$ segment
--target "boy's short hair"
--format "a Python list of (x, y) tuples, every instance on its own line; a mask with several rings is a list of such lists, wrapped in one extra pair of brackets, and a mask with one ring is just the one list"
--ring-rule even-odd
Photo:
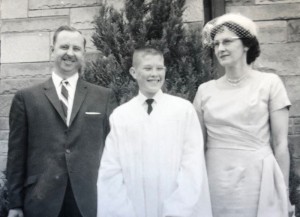
[(132, 66), (137, 66), (139, 62), (139, 57), (143, 55), (143, 56), (146, 55), (158, 55), (162, 57), (163, 58), (164, 58), (163, 53), (162, 51), (156, 48), (148, 46), (146, 46), (142, 47), (136, 48), (133, 54), (132, 62)]

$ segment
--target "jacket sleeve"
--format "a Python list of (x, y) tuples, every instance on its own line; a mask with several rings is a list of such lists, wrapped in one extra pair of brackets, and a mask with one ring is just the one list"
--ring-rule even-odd
[(195, 111), (191, 104), (191, 106), (187, 112), (185, 124), (183, 151), (180, 168), (177, 179), (177, 187), (173, 193), (164, 201), (163, 208), (163, 217), (171, 217), (175, 216), (182, 217), (199, 216), (208, 217), (212, 217), (211, 205), (208, 184), (206, 166), (205, 162), (203, 140), (200, 125)]
[(107, 113), (106, 119), (105, 136), (107, 136), (110, 130), (109, 122), (109, 118), (113, 111), (118, 105), (118, 104), (115, 94), (111, 89), (109, 92), (109, 95), (106, 106), (106, 115)]
[(128, 197), (127, 190), (125, 184), (120, 161), (119, 157), (118, 142), (118, 138), (112, 115), (110, 119), (111, 126), (111, 130), (107, 137), (104, 151), (101, 160), (98, 178), (97, 185), (97, 217), (136, 217), (132, 203)]
[(27, 139), (27, 123), (26, 110), (23, 97), (21, 93), (22, 92), (18, 92), (13, 99), (12, 104), (10, 111), (9, 118), (9, 123), (10, 129), (8, 145), (7, 173), (8, 186), (9, 202), (9, 208), (23, 208), (24, 190), (24, 184), (26, 173), (26, 165)]

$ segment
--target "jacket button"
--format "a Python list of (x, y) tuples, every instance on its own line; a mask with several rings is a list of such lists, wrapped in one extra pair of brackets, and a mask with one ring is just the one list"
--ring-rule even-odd
[(59, 179), (59, 175), (56, 175), (55, 178), (57, 181)]
[(68, 154), (71, 153), (70, 149), (66, 149), (66, 153)]

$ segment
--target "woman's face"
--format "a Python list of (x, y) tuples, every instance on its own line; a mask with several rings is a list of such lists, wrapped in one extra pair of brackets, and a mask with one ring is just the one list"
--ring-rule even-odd
[(246, 63), (246, 55), (248, 48), (244, 46), (242, 42), (236, 34), (228, 29), (227, 27), (223, 27), (215, 36), (213, 44), (215, 53), (215, 54), (220, 64), (225, 67), (226, 66), (233, 66), (237, 64), (241, 63), (245, 61)]

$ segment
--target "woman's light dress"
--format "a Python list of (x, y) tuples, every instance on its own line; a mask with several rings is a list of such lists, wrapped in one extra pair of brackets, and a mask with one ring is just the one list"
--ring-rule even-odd
[(199, 88), (194, 102), (198, 115), (202, 116), (207, 132), (207, 148), (206, 155), (208, 175), (211, 195), (213, 214), (214, 217), (283, 217), (287, 216), (287, 193), (283, 175), (276, 160), (272, 151), (271, 144), (270, 113), (291, 105), (282, 82), (277, 75), (270, 73), (265, 73), (254, 71), (250, 75), (237, 86), (231, 86), (223, 80), (219, 81), (213, 80), (203, 84)]

